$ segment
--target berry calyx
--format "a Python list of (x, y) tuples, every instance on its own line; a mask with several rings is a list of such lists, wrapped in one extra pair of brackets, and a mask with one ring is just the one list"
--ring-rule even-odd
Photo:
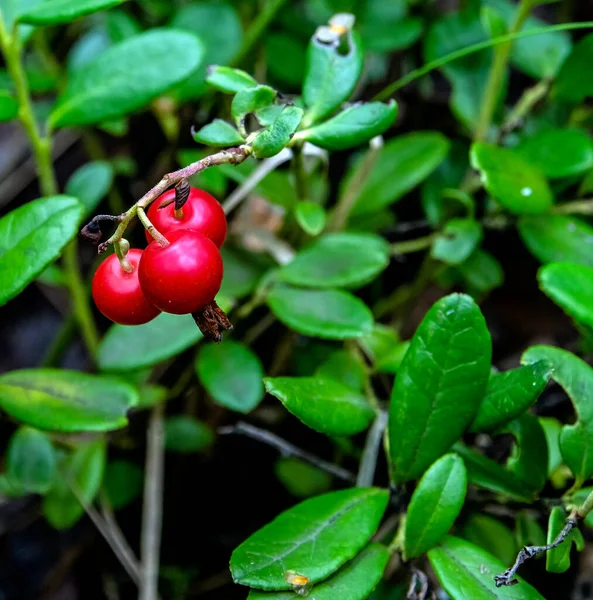
[[(190, 229), (198, 232), (211, 239), (219, 249), (226, 239), (227, 224), (223, 209), (216, 199), (206, 192), (197, 188), (191, 188), (188, 199), (180, 210), (176, 211), (173, 200), (175, 199), (175, 189), (168, 190), (153, 202), (149, 208), (147, 214), (148, 218), (159, 232), (163, 234), (180, 229)], [(146, 231), (147, 242), (152, 242), (152, 236)], [(171, 203), (161, 208), (159, 207), (167, 202)]]
[(101, 263), (94, 275), (92, 283), (92, 296), (97, 307), (102, 314), (112, 321), (124, 325), (138, 325), (146, 323), (155, 318), (161, 311), (148, 301), (141, 289), (138, 277), (138, 268), (143, 252), (138, 249), (131, 249), (126, 255), (126, 260), (132, 268), (132, 272), (127, 272), (121, 265), (117, 255), (111, 255)]
[(214, 299), (221, 286), (223, 274), (223, 262), (219, 250), (209, 238), (198, 232), (187, 229), (179, 229), (165, 233), (165, 237), (170, 243), (164, 248), (155, 241), (151, 242), (144, 252), (138, 270), (139, 281), (143, 292), (150, 302), (163, 311), (174, 314), (182, 314), (199, 312)]

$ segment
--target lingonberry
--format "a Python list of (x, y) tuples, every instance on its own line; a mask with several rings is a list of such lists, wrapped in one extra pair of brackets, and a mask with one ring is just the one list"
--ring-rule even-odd
[(92, 296), (98, 308), (102, 314), (114, 322), (125, 325), (139, 325), (149, 322), (158, 315), (161, 311), (147, 300), (140, 287), (138, 276), (138, 266), (143, 252), (138, 249), (130, 249), (126, 257), (133, 269), (130, 273), (123, 269), (118, 258), (114, 253), (101, 263), (94, 275), (92, 283)]
[[(165, 202), (175, 198), (175, 189), (171, 189), (163, 194), (152, 203), (147, 213), (148, 217), (158, 231), (165, 234), (171, 231), (182, 229), (190, 229), (201, 233), (210, 239), (220, 248), (224, 242), (226, 236), (227, 226), (226, 218), (221, 206), (216, 199), (205, 191), (195, 188), (191, 188), (188, 199), (181, 210), (182, 214), (181, 218), (176, 218), (174, 203), (162, 208), (158, 208)], [(153, 237), (146, 231), (147, 242), (152, 242)]]
[(139, 279), (142, 290), (148, 299), (159, 308), (165, 312), (176, 314), (194, 313), (199, 311), (214, 299), (221, 286), (223, 274), (223, 263), (219, 250), (211, 240), (201, 233), (186, 229), (179, 229), (165, 233), (165, 237), (170, 243), (165, 248), (155, 241), (151, 242), (144, 252), (139, 267)]

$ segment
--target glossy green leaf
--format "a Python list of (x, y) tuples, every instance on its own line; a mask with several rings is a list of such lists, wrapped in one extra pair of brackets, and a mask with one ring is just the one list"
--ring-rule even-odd
[(398, 109), (396, 101), (392, 100), (388, 103), (372, 102), (353, 105), (326, 121), (296, 134), (295, 139), (303, 140), (325, 149), (334, 151), (347, 149), (358, 146), (383, 133), (389, 129), (396, 119)]
[(593, 475), (593, 406), (590, 401), (593, 393), (593, 368), (571, 353), (563, 349), (547, 346), (533, 346), (522, 355), (522, 362), (526, 364), (541, 360), (547, 361), (552, 369), (552, 379), (562, 387), (571, 399), (577, 415), (577, 423), (570, 425), (565, 425), (561, 432), (559, 440), (560, 448), (564, 461), (576, 477), (584, 481)]
[(579, 323), (589, 326), (593, 326), (593, 267), (561, 262), (546, 265), (539, 270), (538, 275), (539, 284), (543, 292)]
[(143, 107), (177, 83), (183, 80), (197, 68), (203, 57), (204, 49), (198, 38), (189, 33), (165, 29), (153, 29), (117, 44), (101, 54), (84, 68), (73, 73), (65, 89), (59, 97), (50, 117), (50, 124), (54, 127), (89, 125), (128, 114)]
[(55, 196), (30, 202), (10, 212), (0, 220), (0, 307), (18, 294), (50, 264), (57, 259), (64, 247), (76, 234), (83, 211), (83, 207), (76, 199), (65, 196)]
[(19, 22), (35, 25), (52, 25), (68, 23), (76, 19), (98, 11), (107, 10), (121, 4), (127, 0), (46, 0), (26, 11), (19, 16)]
[(440, 456), (450, 449), (474, 419), (488, 382), (492, 349), (490, 336), (480, 309), (468, 295), (452, 294), (436, 302), (426, 315), (415, 334), (399, 369), (393, 390), (389, 412), (389, 445), (392, 467), (392, 479), (398, 483), (417, 478)]
[(490, 377), (485, 396), (480, 405), (476, 416), (470, 428), (471, 432), (494, 432), (522, 414), (534, 404), (547, 385), (551, 372), (549, 364), (545, 361), (541, 361), (504, 372), (493, 373)]
[(285, 106), (277, 118), (254, 138), (251, 145), (255, 158), (267, 158), (277, 154), (288, 145), (301, 122), (304, 113), (302, 109), (296, 106)]
[(480, 171), (482, 180), (487, 191), (506, 208), (515, 214), (539, 214), (545, 212), (552, 206), (554, 199), (550, 188), (543, 174), (539, 169), (528, 162), (516, 151), (480, 142), (472, 144), (470, 155), (472, 166)]
[(380, 324), (376, 324), (371, 333), (363, 337), (360, 342), (364, 348), (366, 353), (374, 363), (374, 367), (377, 371), (395, 374), (398, 370), (409, 347), (409, 341), (402, 341), (396, 331), (392, 328)]
[(292, 495), (299, 498), (305, 498), (324, 493), (330, 490), (332, 481), (331, 476), (326, 472), (306, 462), (294, 457), (282, 457), (275, 463), (274, 470), (277, 478)]
[(255, 85), (257, 86), (247, 87), (242, 89), (237, 92), (233, 99), (231, 107), (231, 115), (236, 120), (242, 120), (248, 114), (256, 111), (262, 108), (269, 106), (274, 103), (277, 93), (273, 88), (263, 85)]
[(240, 252), (232, 249), (226, 245), (220, 250), (224, 263), (224, 276), (220, 294), (225, 297), (230, 298), (241, 298), (252, 292), (256, 287), (263, 274), (263, 268), (252, 260), (254, 256), (245, 251)]
[(492, 460), (475, 451), (468, 448), (459, 442), (454, 447), (454, 451), (462, 457), (467, 469), (469, 482), (475, 485), (491, 491), (497, 493), (522, 501), (531, 502), (533, 495), (527, 485), (519, 479), (516, 475), (506, 468)]
[(256, 80), (250, 75), (244, 71), (225, 66), (213, 65), (208, 68), (208, 74), (206, 80), (211, 86), (219, 90), (233, 95), (243, 89), (258, 85)]
[(367, 379), (367, 368), (362, 358), (356, 354), (345, 349), (341, 349), (331, 353), (328, 359), (318, 366), (314, 375), (323, 379), (332, 379), (337, 381), (356, 391), (362, 390)]
[(316, 34), (312, 37), (307, 50), (303, 96), (307, 111), (306, 121), (308, 125), (327, 117), (343, 104), (351, 95), (362, 72), (364, 57), (359, 37), (356, 32), (348, 31), (343, 37), (347, 47), (346, 52), (341, 51), (339, 38), (333, 43), (322, 42)]
[(555, 82), (555, 91), (559, 99), (570, 102), (579, 103), (589, 96), (593, 95), (593, 83), (588, 77), (583, 77), (583, 73), (587, 72), (593, 60), (593, 33), (583, 38), (575, 45), (570, 54), (563, 63)]
[(199, 452), (211, 447), (214, 442), (214, 433), (210, 427), (204, 423), (194, 418), (183, 415), (178, 415), (167, 419), (164, 426), (165, 436), (165, 446), (167, 450), (179, 453), (190, 453)]
[(462, 538), (483, 549), (504, 563), (508, 565), (513, 563), (519, 549), (513, 532), (499, 520), (487, 514), (479, 513), (473, 513), (464, 523), (459, 535)]
[(54, 480), (56, 469), (56, 453), (49, 437), (44, 433), (28, 427), (21, 427), (12, 436), (9, 443), (6, 456), (6, 474), (12, 484), (27, 492), (42, 494), (48, 491)]
[(502, 285), (504, 280), (504, 273), (500, 264), (491, 254), (484, 250), (478, 248), (470, 257), (461, 264), (457, 265), (457, 269), (464, 279), (466, 284), (471, 292), (484, 293)]
[(522, 511), (517, 514), (515, 527), (516, 545), (520, 548), (530, 545), (545, 545), (546, 536), (541, 526), (538, 521), (538, 516), (537, 516), (529, 511)]
[(467, 260), (474, 251), (480, 242), (483, 236), (482, 228), (478, 222), (473, 219), (463, 219), (459, 218), (448, 221), (442, 231), (435, 240), (431, 249), (431, 256), (436, 259), (451, 265), (457, 265)]
[(124, 460), (114, 460), (108, 464), (105, 472), (103, 484), (108, 499), (113, 509), (118, 510), (129, 504), (141, 495), (143, 489), (144, 477), (144, 471), (134, 463)]
[(516, 149), (528, 162), (541, 170), (545, 176), (551, 179), (581, 175), (593, 166), (593, 141), (588, 134), (581, 130), (575, 129), (551, 129), (538, 132), (532, 136), (526, 138)]
[[(365, 600), (380, 581), (388, 561), (389, 555), (386, 548), (378, 544), (370, 544), (354, 559), (345, 565), (330, 578), (314, 586), (310, 596), (316, 600)], [(297, 596), (292, 592), (275, 592), (269, 593), (252, 590), (248, 596), (248, 600), (294, 600)]]
[[(577, 543), (578, 539), (574, 537), (574, 529), (568, 535), (564, 542), (558, 546), (546, 552), (546, 571), (554, 573), (565, 573), (570, 567), (570, 553), (573, 542)], [(562, 507), (556, 506), (552, 508), (549, 518), (546, 543), (551, 544), (566, 524), (566, 519), (568, 515)]]
[(140, 33), (142, 29), (138, 20), (124, 9), (117, 9), (109, 12), (106, 16), (106, 25), (110, 40), (114, 43), (122, 41)]
[[(397, 137), (387, 142), (380, 152), (367, 175), (360, 190), (353, 211), (353, 215), (368, 214), (386, 207), (400, 199), (429, 176), (446, 157), (449, 147), (449, 142), (442, 134), (435, 132), (414, 132)], [(341, 194), (346, 193), (363, 167), (362, 159), (355, 166), (345, 180)]]
[(196, 363), (196, 368), (200, 381), (214, 402), (229, 409), (243, 413), (247, 413), (254, 409), (264, 397), (264, 391), (262, 380), (264, 374), (261, 362), (257, 355), (245, 345), (231, 340), (226, 340), (224, 344), (217, 345), (211, 344), (204, 345), (199, 352)]
[[(53, 486), (44, 498), (43, 507), (43, 513), (48, 522), (57, 529), (66, 529), (71, 527), (81, 518), (85, 511), (83, 504), (90, 505), (100, 489), (106, 464), (106, 445), (104, 439), (99, 439), (91, 443), (80, 446), (60, 463), (58, 467), (58, 473)], [(77, 496), (73, 493), (72, 488), (76, 488)]]
[(552, 417), (539, 417), (540, 423), (544, 431), (546, 437), (548, 450), (548, 475), (551, 475), (562, 463), (562, 456), (559, 445), (559, 441), (562, 425), (559, 420)]
[(289, 590), (291, 586), (284, 577), (285, 571), (289, 569), (305, 575), (314, 585), (326, 578), (357, 555), (377, 529), (388, 502), (388, 492), (375, 488), (359, 488), (333, 492), (307, 500), (284, 512), (241, 544), (233, 553), (230, 564), (233, 579), (237, 583), (265, 590)]
[(360, 337), (370, 332), (373, 326), (373, 316), (367, 306), (360, 300), (347, 292), (334, 290), (309, 290), (277, 285), (272, 288), (268, 295), (267, 300), (272, 311), (281, 322), (298, 332), (308, 336), (330, 339), (350, 339)]
[(15, 119), (18, 115), (19, 105), (17, 100), (9, 91), (5, 90), (0, 90), (0, 122), (4, 122), (9, 121)]
[(405, 557), (410, 558), (420, 556), (440, 542), (452, 526), (460, 512), (464, 502), (467, 488), (467, 475), (465, 466), (461, 458), (454, 454), (446, 454), (436, 461), (424, 474), (414, 492), (408, 508), (405, 530)]
[(494, 576), (505, 571), (509, 566), (476, 545), (456, 537), (451, 536), (446, 538), (440, 546), (429, 551), (428, 558), (440, 582), (447, 593), (454, 599), (489, 600), (545, 600), (534, 588), (519, 577), (520, 584), (512, 587), (506, 587), (496, 588)]
[(364, 396), (358, 392), (338, 381), (319, 377), (277, 377), (264, 379), (266, 391), (280, 400), (287, 410), (309, 427), (319, 432), (334, 436), (345, 436), (352, 435), (366, 429), (375, 415), (374, 411)]
[(524, 243), (534, 256), (543, 263), (554, 262), (570, 262), (593, 267), (593, 227), (576, 217), (565, 215), (546, 215), (539, 217), (526, 217), (519, 220), (518, 229)]
[(126, 415), (129, 409), (135, 406), (138, 400), (137, 392), (132, 386), (114, 378), (58, 369), (24, 369), (8, 372), (0, 376), (0, 408), (14, 418), (34, 427), (55, 431), (108, 431), (124, 427), (127, 423)]
[(269, 78), (274, 81), (278, 81), (284, 85), (283, 89), (300, 89), (304, 79), (305, 69), (305, 65), (306, 45), (304, 41), (290, 34), (286, 31), (273, 31), (267, 30), (264, 41), (266, 66)]
[(113, 183), (115, 173), (111, 164), (106, 161), (92, 161), (84, 165), (75, 171), (66, 183), (65, 190), (66, 194), (78, 199), (85, 209), (85, 214), (87, 215), (95, 211), (101, 201), (107, 194)]
[(342, 287), (357, 288), (369, 282), (385, 269), (389, 261), (389, 246), (382, 237), (369, 234), (336, 233), (325, 235), (316, 241), (312, 245), (298, 253), (292, 261), (280, 269), (278, 276), (280, 280), (292, 284), (306, 287), (323, 288)]
[(320, 205), (314, 202), (308, 201), (300, 201), (295, 206), (295, 217), (298, 223), (305, 233), (314, 236), (319, 235), (325, 227), (326, 221), (326, 214), (324, 208)]
[(224, 147), (242, 144), (244, 140), (240, 133), (232, 125), (221, 119), (216, 119), (206, 125), (196, 132), (193, 133), (193, 139), (199, 143), (215, 147), (219, 146)]

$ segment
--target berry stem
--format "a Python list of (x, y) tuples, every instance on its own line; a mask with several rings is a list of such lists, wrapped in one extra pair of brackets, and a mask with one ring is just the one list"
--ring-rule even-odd
[(143, 208), (137, 207), (137, 214), (139, 219), (148, 232), (162, 247), (166, 247), (169, 245), (169, 241), (160, 233), (148, 218)]
[(114, 249), (117, 256), (119, 260), (121, 267), (124, 271), (128, 273), (132, 273), (134, 269), (133, 265), (130, 262), (126, 257), (127, 252), (129, 249), (129, 244), (127, 240), (121, 239), (118, 243), (114, 244)]

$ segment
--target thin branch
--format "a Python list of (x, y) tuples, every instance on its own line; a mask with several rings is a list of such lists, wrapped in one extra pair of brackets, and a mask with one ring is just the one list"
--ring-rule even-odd
[(334, 464), (319, 458), (312, 454), (293, 445), (282, 438), (268, 431), (241, 421), (234, 424), (236, 425), (223, 427), (218, 429), (219, 435), (241, 434), (276, 448), (284, 457), (291, 456), (299, 458), (340, 479), (350, 483), (354, 483), (355, 479), (354, 475), (347, 470)]
[(164, 438), (163, 426), (164, 406), (160, 402), (152, 410), (147, 436), (147, 445), (144, 493), (144, 502), (142, 518), (141, 551), (142, 561), (139, 600), (157, 600), (162, 517), (163, 486), (164, 472)]
[(557, 547), (564, 542), (572, 530), (577, 527), (578, 520), (579, 516), (578, 511), (574, 510), (569, 516), (566, 521), (565, 525), (553, 542), (544, 546), (526, 546), (520, 551), (513, 566), (508, 569), (503, 573), (499, 574), (494, 577), (496, 587), (507, 586), (512, 586), (518, 584), (519, 580), (515, 578), (516, 572), (523, 563), (541, 553), (543, 553)]
[(379, 452), (384, 430), (387, 424), (388, 416), (386, 411), (381, 411), (378, 414), (372, 426), (368, 432), (362, 457), (356, 482), (357, 487), (370, 487), (373, 483)]

